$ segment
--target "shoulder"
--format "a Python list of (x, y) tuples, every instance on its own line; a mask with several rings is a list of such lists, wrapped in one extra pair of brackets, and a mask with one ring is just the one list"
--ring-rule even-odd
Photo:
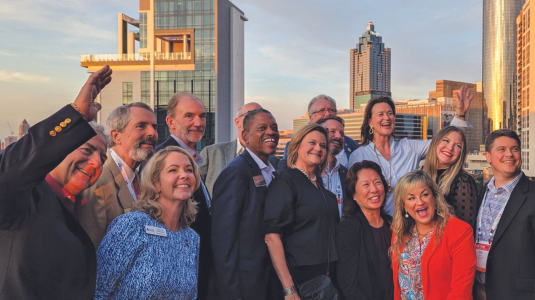
[(467, 172), (463, 170), (464, 171), (459, 172), (456, 177), (458, 178), (456, 179), (462, 182), (466, 182), (475, 183), (475, 180), (472, 175), (471, 175)]
[(344, 217), (337, 226), (337, 233), (341, 232), (345, 232), (349, 230), (354, 230), (362, 226), (356, 215), (350, 215)]
[(156, 147), (157, 152), (158, 151), (165, 148), (166, 147), (171, 145), (175, 146), (179, 146), (177, 142), (176, 142), (172, 136), (169, 136), (165, 141)]
[(137, 225), (142, 225), (148, 223), (153, 223), (150, 221), (156, 221), (153, 219), (147, 214), (143, 212), (139, 211), (135, 211), (135, 212), (126, 213), (119, 216), (110, 224), (110, 230), (113, 228), (120, 228), (131, 227)]
[(473, 232), (473, 228), (467, 223), (455, 217), (451, 217), (448, 219), (448, 223), (445, 228), (444, 233), (445, 236), (455, 236), (459, 237), (465, 235), (468, 231), (471, 235)]
[(189, 239), (187, 240), (191, 240), (197, 244), (201, 243), (200, 242), (200, 237), (198, 233), (194, 231), (191, 227), (189, 227), (185, 229), (185, 233), (183, 234)]

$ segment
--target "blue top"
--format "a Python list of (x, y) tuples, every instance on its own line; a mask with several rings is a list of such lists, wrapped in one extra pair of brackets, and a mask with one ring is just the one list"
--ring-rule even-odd
[[(97, 255), (98, 267), (95, 299), (197, 299), (197, 281), (200, 239), (197, 233), (190, 228), (182, 229), (178, 232), (171, 231), (144, 212), (137, 211), (119, 216), (110, 224), (107, 233), (99, 247)], [(167, 235), (163, 237), (146, 233), (146, 225), (164, 229)]]

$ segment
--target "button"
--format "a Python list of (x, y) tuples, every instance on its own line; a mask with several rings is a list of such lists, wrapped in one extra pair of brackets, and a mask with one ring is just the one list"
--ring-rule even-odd
[(49, 135), (50, 133), (50, 136), (54, 136), (52, 137), (56, 136), (56, 132), (54, 131), (50, 131)]
[(67, 124), (71, 123), (71, 119), (70, 118), (66, 118), (64, 122)]
[(56, 132), (61, 132), (62, 130), (63, 129), (59, 126), (56, 126), (55, 129)]
[(67, 197), (68, 199), (72, 199), (72, 198), (69, 194)]
[(66, 127), (67, 124), (65, 122), (61, 122), (60, 125), (62, 127)]

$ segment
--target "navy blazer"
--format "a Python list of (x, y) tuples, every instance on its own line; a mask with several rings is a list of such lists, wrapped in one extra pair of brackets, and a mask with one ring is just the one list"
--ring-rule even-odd
[(271, 299), (266, 290), (269, 279), (269, 267), (271, 263), (268, 250), (264, 240), (265, 233), (263, 229), (264, 202), (267, 191), (267, 186), (256, 186), (253, 177), (262, 175), (261, 170), (247, 150), (232, 160), (219, 175), (215, 183), (212, 210), (213, 221), (212, 226), (212, 242), (214, 253), (214, 263), (216, 274), (216, 282), (219, 295), (218, 299)]

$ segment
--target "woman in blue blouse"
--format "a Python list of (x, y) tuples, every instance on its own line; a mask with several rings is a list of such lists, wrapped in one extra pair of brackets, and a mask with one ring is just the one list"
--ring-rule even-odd
[(120, 216), (111, 223), (97, 253), (98, 266), (97, 283), (95, 299), (195, 299), (197, 295), (197, 281), (199, 246), (199, 236), (189, 226), (194, 219), (197, 211), (192, 197), (194, 192), (199, 186), (199, 173), (195, 162), (189, 154), (179, 147), (171, 146), (156, 153), (148, 162), (142, 173), (141, 186), (143, 192), (135, 207), (137, 211)]

